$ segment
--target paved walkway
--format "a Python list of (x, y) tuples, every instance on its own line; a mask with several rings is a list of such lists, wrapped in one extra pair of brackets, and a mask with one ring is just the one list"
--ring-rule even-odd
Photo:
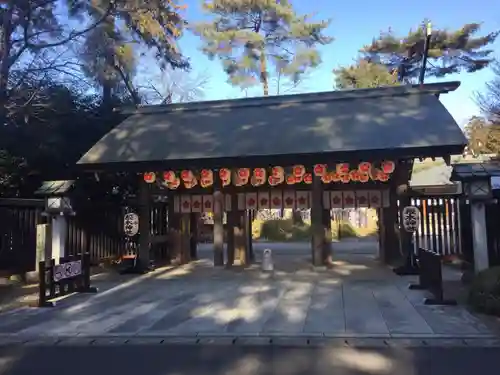
[[(95, 281), (101, 292), (95, 295), (77, 295), (64, 300), (54, 308), (22, 308), (0, 315), (0, 336), (19, 335), (32, 337), (42, 335), (61, 336), (146, 336), (157, 337), (186, 336), (192, 337), (215, 336), (237, 337), (254, 336), (362, 337), (385, 338), (483, 338), (492, 337), (492, 332), (478, 319), (459, 306), (427, 306), (423, 304), (424, 292), (407, 290), (411, 278), (401, 278), (376, 263), (373, 245), (358, 243), (360, 251), (356, 251), (356, 245), (351, 244), (346, 246), (334, 245), (336, 265), (332, 270), (314, 270), (309, 266), (307, 244), (271, 244), (255, 246), (258, 257), (264, 247), (275, 247), (276, 272), (270, 274), (262, 273), (257, 265), (247, 270), (214, 269), (209, 258), (182, 267), (161, 269), (142, 277), (122, 276), (113, 281)], [(200, 253), (209, 257), (210, 252), (202, 246)]]

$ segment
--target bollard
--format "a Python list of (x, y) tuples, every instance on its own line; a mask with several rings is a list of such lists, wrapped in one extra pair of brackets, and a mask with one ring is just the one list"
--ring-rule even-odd
[(273, 263), (272, 257), (272, 253), (271, 249), (266, 249), (263, 251), (262, 270), (265, 271), (273, 271), (274, 268)]

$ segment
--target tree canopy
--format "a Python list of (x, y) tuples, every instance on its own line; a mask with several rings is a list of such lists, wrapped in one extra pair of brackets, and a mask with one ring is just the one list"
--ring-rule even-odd
[(246, 87), (262, 83), (264, 95), (269, 95), (269, 75), (273, 72), (270, 65), (277, 71), (295, 81), (309, 68), (317, 66), (321, 61), (317, 46), (330, 43), (333, 39), (324, 35), (324, 30), (329, 26), (329, 21), (315, 21), (306, 15), (298, 15), (289, 1), (249, 0), (215, 0), (204, 2), (204, 9), (213, 17), (210, 21), (196, 24), (193, 29), (201, 38), (203, 43), (203, 51), (211, 58), (218, 57), (222, 62), (224, 70), (228, 74), (230, 83), (242, 87)]
[(365, 59), (359, 59), (356, 63), (350, 66), (338, 68), (334, 70), (334, 84), (336, 88), (341, 89), (370, 88), (385, 86), (393, 86), (401, 84), (398, 80), (397, 71), (390, 72), (386, 66), (369, 61)]
[[(493, 50), (489, 48), (499, 35), (498, 31), (492, 32), (482, 36), (478, 36), (481, 28), (481, 23), (469, 23), (455, 30), (433, 28), (429, 46), (428, 61), (425, 72), (426, 76), (443, 77), (452, 73), (467, 72), (472, 73), (487, 67), (493, 60), (492, 54)], [(389, 70), (398, 69), (405, 60), (405, 78), (414, 79), (418, 77), (424, 50), (426, 31), (423, 27), (419, 27), (402, 36), (396, 34), (390, 29), (372, 40), (370, 44), (364, 46), (360, 51), (362, 57), (371, 61), (385, 65)], [(421, 25), (429, 24), (430, 20), (424, 20)]]

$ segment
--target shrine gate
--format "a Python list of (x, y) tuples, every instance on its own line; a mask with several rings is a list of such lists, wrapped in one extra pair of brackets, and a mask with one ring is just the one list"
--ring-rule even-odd
[[(399, 230), (398, 211), (411, 204), (409, 181), (414, 158), (442, 157), (449, 162), (450, 155), (460, 154), (467, 142), (458, 125), (439, 100), (439, 95), (455, 90), (459, 86), (458, 82), (336, 91), (320, 93), (138, 107), (122, 111), (128, 118), (107, 134), (82, 157), (78, 164), (84, 171), (95, 173), (118, 171), (137, 173), (139, 179), (140, 223), (139, 258), (148, 264), (150, 245), (158, 241), (175, 241), (184, 262), (195, 256), (191, 233), (196, 222), (194, 218), (202, 212), (214, 212), (214, 265), (224, 265), (222, 213), (227, 213), (227, 264), (232, 265), (236, 256), (243, 265), (251, 261), (251, 211), (264, 208), (311, 208), (312, 246), (312, 260), (315, 265), (328, 264), (331, 260), (328, 237), (331, 208), (366, 207), (376, 208), (379, 213), (380, 258), (387, 263), (394, 263), (409, 247), (410, 236)], [(148, 216), (153, 196), (167, 197), (169, 226), (176, 239), (151, 237)]]

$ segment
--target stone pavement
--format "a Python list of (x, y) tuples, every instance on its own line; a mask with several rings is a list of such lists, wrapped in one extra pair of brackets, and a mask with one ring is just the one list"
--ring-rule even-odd
[[(274, 257), (276, 268), (273, 274), (262, 273), (257, 265), (249, 269), (214, 269), (209, 259), (202, 259), (186, 266), (165, 268), (140, 277), (122, 276), (113, 281), (95, 281), (101, 292), (95, 295), (76, 295), (62, 301), (54, 308), (39, 309), (26, 307), (0, 314), (0, 337), (22, 340), (45, 336), (60, 338), (85, 337), (151, 338), (158, 341), (175, 338), (224, 338), (230, 340), (259, 337), (271, 340), (278, 337), (323, 339), (334, 338), (359, 339), (408, 339), (424, 340), (437, 339), (487, 339), (494, 336), (487, 326), (460, 306), (427, 306), (422, 303), (426, 292), (408, 290), (407, 286), (411, 278), (401, 278), (376, 263), (373, 250), (356, 252), (352, 244), (342, 250), (342, 245), (334, 245), (336, 264), (332, 270), (312, 269), (308, 264), (307, 245), (267, 244), (255, 246), (258, 255), (263, 248), (276, 246)], [(209, 256), (210, 252), (202, 248), (200, 254)], [(293, 251), (286, 252), (288, 245)]]

